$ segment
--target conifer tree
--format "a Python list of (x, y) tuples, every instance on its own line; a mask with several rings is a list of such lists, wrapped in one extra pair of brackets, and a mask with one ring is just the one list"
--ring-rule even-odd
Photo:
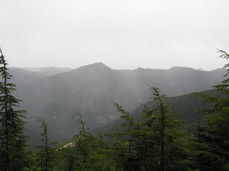
[(134, 170), (138, 171), (142, 170), (146, 171), (155, 170), (161, 171), (170, 170), (177, 170), (175, 171), (183, 170), (183, 166), (179, 165), (184, 157), (184, 153), (182, 147), (181, 131), (177, 128), (179, 121), (175, 119), (170, 107), (165, 103), (163, 99), (164, 95), (161, 95), (158, 88), (151, 87), (152, 91), (152, 98), (154, 102), (153, 109), (148, 109), (147, 107), (143, 110), (144, 120), (142, 121), (137, 120), (129, 113), (124, 110), (123, 107), (115, 103), (115, 106), (121, 114), (121, 118), (124, 119), (124, 123), (122, 124), (122, 128), (117, 133), (113, 135), (113, 139), (114, 143), (113, 148), (114, 154), (120, 170), (126, 170), (130, 171)]
[(48, 126), (45, 121), (39, 118), (38, 117), (40, 124), (41, 122), (41, 127), (40, 127), (42, 130), (41, 136), (41, 140), (43, 144), (40, 146), (39, 147), (40, 150), (39, 151), (37, 154), (38, 156), (38, 167), (42, 169), (42, 171), (46, 171), (50, 170), (51, 167), (50, 164), (53, 160), (54, 158), (54, 150), (55, 142), (51, 143), (49, 143), (48, 134)]
[(141, 153), (139, 146), (141, 142), (139, 141), (141, 128), (141, 123), (138, 121), (128, 112), (120, 105), (118, 103), (114, 103), (115, 106), (117, 110), (121, 113), (121, 117), (120, 118), (124, 120), (121, 130), (118, 130), (112, 137), (114, 142), (113, 147), (113, 151), (118, 165), (120, 170), (122, 169), (130, 171), (135, 170), (141, 170), (141, 159), (142, 157), (140, 153)]
[(89, 159), (89, 155), (92, 150), (93, 150), (94, 136), (90, 133), (88, 128), (86, 126), (85, 122), (82, 117), (81, 113), (76, 110), (75, 109), (75, 113), (76, 121), (79, 127), (79, 133), (74, 137), (76, 138), (75, 143), (75, 153), (76, 157), (75, 164), (75, 168), (78, 170), (89, 170), (90, 166)]
[(13, 96), (13, 92), (17, 89), (15, 89), (16, 85), (9, 82), (13, 76), (9, 73), (9, 69), (7, 67), (7, 62), (0, 48), (0, 73), (1, 77), (0, 84), (0, 165), (1, 171), (20, 171), (24, 166), (24, 164), (25, 154), (24, 152), (26, 144), (26, 138), (23, 134), (24, 128), (24, 120), (23, 122), (24, 116), (25, 111), (18, 109), (20, 100)]
[[(213, 107), (209, 110), (204, 111), (207, 113), (206, 120), (206, 124), (202, 126), (200, 135), (198, 133), (198, 144), (194, 158), (195, 164), (198, 169), (205, 170), (229, 170), (229, 130), (229, 77), (228, 79), (229, 73), (229, 64), (227, 64), (223, 67), (227, 72), (223, 81), (214, 87), (218, 93), (218, 97), (214, 97), (202, 94), (196, 93), (201, 97), (205, 98), (206, 102), (213, 104)], [(220, 57), (225, 59), (229, 59), (229, 54), (223, 50), (219, 50)]]
[(155, 107), (151, 110), (145, 110), (146, 116), (146, 127), (152, 132), (150, 137), (154, 139), (153, 145), (151, 142), (151, 145), (155, 146), (153, 150), (154, 150), (154, 155), (157, 154), (158, 158), (154, 158), (157, 159), (153, 162), (155, 163), (159, 163), (159, 165), (153, 167), (157, 167), (159, 171), (172, 170), (182, 170), (181, 166), (178, 164), (183, 156), (184, 155), (181, 149), (182, 145), (181, 136), (181, 130), (178, 130), (178, 125), (179, 121), (175, 119), (175, 118), (170, 106), (167, 105), (164, 100), (164, 95), (161, 95), (159, 89), (154, 87), (151, 87), (152, 91), (152, 98), (155, 104)]

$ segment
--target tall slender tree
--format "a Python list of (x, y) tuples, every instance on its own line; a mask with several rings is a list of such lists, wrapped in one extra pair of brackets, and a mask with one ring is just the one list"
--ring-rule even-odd
[[(198, 136), (198, 145), (196, 149), (196, 153), (194, 153), (195, 168), (197, 167), (201, 170), (216, 170), (216, 169), (220, 171), (229, 170), (229, 141), (229, 76), (229, 62), (222, 68), (226, 70), (225, 81), (224, 79), (221, 83), (214, 86), (219, 96), (210, 96), (198, 93), (199, 96), (205, 98), (206, 102), (213, 104), (213, 107), (205, 112), (207, 112), (205, 125), (202, 125), (201, 132), (197, 134)], [(220, 57), (224, 59), (229, 59), (229, 54), (223, 50), (219, 50)]]
[(54, 150), (55, 142), (49, 143), (48, 134), (48, 124), (42, 119), (38, 118), (39, 123), (40, 122), (41, 126), (40, 128), (42, 129), (41, 138), (42, 144), (43, 145), (39, 146), (39, 150), (40, 149), (38, 153), (38, 164), (42, 171), (46, 171), (50, 170), (51, 167), (50, 164), (52, 161), (54, 157)]
[[(159, 169), (160, 171), (171, 170), (176, 170), (180, 169), (179, 167), (175, 168), (174, 168), (178, 163), (182, 155), (182, 151), (180, 148), (180, 132), (177, 128), (179, 121), (175, 119), (174, 115), (170, 107), (165, 103), (164, 99), (164, 95), (161, 95), (159, 89), (154, 87), (151, 87), (152, 91), (152, 98), (155, 103), (155, 108), (151, 111), (147, 111), (148, 115), (146, 119), (148, 119), (149, 122), (153, 116), (154, 119), (152, 121), (152, 129), (154, 132), (155, 136), (158, 141), (157, 140), (156, 146), (158, 146), (159, 165)], [(175, 154), (177, 155), (172, 155)]]
[(24, 163), (23, 159), (26, 158), (22, 155), (26, 154), (24, 152), (26, 144), (26, 136), (23, 135), (24, 127), (24, 121), (23, 121), (25, 110), (19, 110), (19, 104), (20, 100), (13, 96), (13, 92), (17, 89), (15, 89), (16, 85), (9, 82), (13, 76), (9, 73), (9, 69), (7, 67), (7, 62), (0, 48), (0, 73), (1, 77), (0, 84), (0, 160), (0, 169), (3, 171), (13, 171), (17, 170), (20, 171), (24, 167)]
[(141, 128), (140, 122), (138, 121), (128, 112), (120, 105), (118, 103), (114, 103), (115, 107), (116, 107), (117, 111), (121, 113), (121, 117), (120, 118), (124, 120), (121, 130), (117, 130), (117, 131), (112, 137), (114, 142), (113, 147), (114, 154), (117, 161), (117, 165), (118, 165), (120, 170), (125, 170), (129, 171), (136, 170), (136, 171), (141, 170), (141, 161), (139, 147), (138, 147)]

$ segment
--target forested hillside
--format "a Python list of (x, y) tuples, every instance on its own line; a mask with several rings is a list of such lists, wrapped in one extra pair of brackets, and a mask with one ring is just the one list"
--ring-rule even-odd
[[(208, 103), (206, 103), (204, 99), (199, 97), (194, 93), (190, 93), (192, 94), (181, 95), (183, 96), (167, 97), (163, 97), (164, 102), (168, 104), (172, 109), (175, 115), (174, 116), (181, 121), (183, 125), (195, 124), (199, 121), (197, 120), (203, 120), (205, 115), (206, 114), (202, 111), (205, 110), (209, 110), (212, 106), (212, 104)], [(142, 115), (145, 108), (147, 108), (151, 111), (155, 107), (156, 103), (152, 100), (140, 105), (133, 110), (130, 111), (130, 114), (139, 120), (143, 120), (143, 115)], [(116, 127), (118, 127), (123, 123), (123, 119), (120, 118), (116, 120), (104, 125), (100, 127), (99, 128), (100, 131), (106, 134), (107, 133), (114, 133)], [(221, 95), (218, 92), (213, 89), (211, 90), (204, 91), (202, 92), (198, 92), (204, 94), (211, 96), (215, 96), (217, 97)]]
[[(63, 116), (53, 115), (36, 115), (26, 114), (26, 110), (21, 110), (21, 100), (15, 97), (16, 85), (11, 82), (13, 76), (9, 71), (5, 58), (0, 50), (1, 54), (0, 61), (0, 73), (2, 77), (0, 84), (0, 141), (0, 170), (7, 171), (21, 170), (50, 171), (73, 171), (77, 170), (84, 171), (108, 170), (113, 171), (149, 171), (153, 170), (164, 171), (187, 171), (194, 170), (213, 171), (217, 170), (222, 171), (229, 170), (229, 157), (228, 144), (229, 126), (228, 89), (229, 81), (228, 77), (229, 65), (224, 66), (226, 73), (224, 80), (213, 86), (211, 90), (179, 96), (166, 97), (158, 87), (150, 86), (148, 90), (149, 101), (141, 105), (129, 113), (122, 104), (116, 101), (111, 102), (113, 109), (120, 115), (116, 120), (95, 130), (96, 123), (92, 127), (90, 120), (96, 122), (96, 118), (85, 114), (80, 111), (89, 107), (81, 108), (73, 106), (66, 106), (64, 110), (71, 109), (72, 116), (60, 108), (67, 104), (72, 105), (71, 101), (53, 104), (47, 102), (53, 102), (69, 93), (73, 95), (81, 95), (82, 100), (88, 96), (96, 101), (107, 101), (109, 96), (105, 98), (105, 93), (109, 91), (113, 84), (117, 86), (113, 81), (107, 88), (104, 84), (111, 81), (110, 75), (119, 83), (127, 83), (121, 76), (102, 64), (89, 66), (90, 70), (86, 67), (52, 76), (42, 76), (36, 73), (36, 77), (31, 76), (31, 73), (24, 70), (19, 70), (31, 77), (30, 81), (23, 83), (35, 86), (22, 90), (30, 94), (30, 105), (35, 99), (37, 103), (41, 100), (43, 105), (48, 107), (48, 113), (59, 110), (63, 112)], [(72, 138), (64, 141), (66, 143), (54, 142), (52, 137), (63, 134), (68, 134), (64, 138), (70, 137), (69, 129), (72, 131)], [(130, 83), (130, 89), (122, 91), (124, 100), (134, 96), (128, 96), (128, 91), (135, 92)], [(222, 58), (229, 59), (229, 55), (224, 51), (219, 51)], [(96, 88), (88, 84), (83, 85), (85, 79), (93, 84), (97, 83)], [(67, 86), (70, 80), (70, 86), (76, 85), (73, 93)], [(79, 89), (84, 87), (88, 91), (78, 93)], [(128, 81), (137, 81), (128, 74)], [(183, 68), (180, 75), (187, 74)], [(105, 89), (103, 96), (98, 94)], [(131, 71), (124, 71), (124, 76)], [(62, 126), (59, 130), (54, 126)], [(32, 148), (28, 148), (29, 141)], [(192, 70), (202, 76), (198, 71)], [(78, 82), (74, 82), (76, 76)], [(28, 137), (28, 133), (34, 136)], [(212, 70), (211, 74), (217, 72)], [(49, 90), (44, 87), (51, 87)], [(46, 108), (41, 108), (41, 112)], [(73, 125), (68, 124), (72, 121)], [(33, 94), (35, 89), (37, 93)], [(88, 105), (93, 108), (97, 107)], [(107, 115), (99, 115), (102, 117)]]
[[(37, 123), (31, 116), (38, 116), (46, 120), (52, 132), (49, 137), (54, 140), (63, 142), (74, 135), (76, 128), (73, 120), (75, 108), (81, 112), (85, 120), (90, 128), (95, 128), (110, 122), (119, 118), (120, 114), (117, 113), (112, 103), (117, 102), (125, 106), (126, 110), (130, 111), (149, 100), (150, 94), (149, 85), (160, 87), (161, 92), (169, 96), (175, 96), (210, 89), (212, 85), (221, 81), (225, 72), (221, 69), (210, 71), (202, 71), (189, 68), (176, 67), (166, 70), (147, 69), (139, 68), (135, 70), (114, 70), (101, 63), (97, 63), (90, 65), (81, 67), (77, 69), (69, 71), (54, 68), (39, 70), (41, 72), (30, 71), (23, 69), (15, 69), (11, 71), (14, 76), (12, 80), (17, 86), (16, 96), (23, 100), (21, 106), (27, 110), (28, 120), (28, 135), (35, 138), (40, 134), (36, 131), (38, 126)], [(39, 142), (36, 138), (34, 142)], [(49, 73), (57, 73), (52, 75)]]
[(122, 0), (0, 0), (0, 171), (229, 171), (229, 30), (229, 0)]

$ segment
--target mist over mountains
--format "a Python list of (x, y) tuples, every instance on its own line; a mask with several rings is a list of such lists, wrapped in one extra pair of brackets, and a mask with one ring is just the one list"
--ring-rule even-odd
[(35, 140), (39, 133), (38, 125), (32, 116), (39, 116), (48, 123), (50, 132), (50, 139), (62, 142), (71, 137), (77, 132), (77, 128), (74, 115), (75, 110), (79, 111), (82, 115), (88, 127), (93, 128), (103, 125), (117, 119), (119, 115), (112, 103), (116, 102), (122, 105), (126, 110), (130, 111), (142, 104), (148, 101), (151, 93), (149, 89), (149, 85), (159, 87), (162, 93), (171, 96), (178, 96), (198, 91), (210, 90), (213, 85), (222, 81), (225, 71), (220, 69), (209, 71), (202, 71), (189, 68), (179, 67), (174, 67), (168, 70), (152, 69), (147, 69), (139, 68), (135, 70), (114, 70), (100, 62), (75, 69), (49, 68), (36, 70), (32, 69), (12, 68), (11, 71), (14, 76), (12, 80), (17, 86), (16, 97), (23, 100), (20, 107), (27, 110), (28, 129), (27, 134)]

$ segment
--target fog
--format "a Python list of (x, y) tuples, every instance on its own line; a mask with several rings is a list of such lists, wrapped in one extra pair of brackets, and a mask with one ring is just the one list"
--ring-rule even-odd
[(32, 0), (1, 0), (0, 5), (0, 45), (10, 66), (19, 67), (42, 67), (51, 66), (77, 68), (77, 67), (97, 62), (102, 62), (114, 69), (134, 69), (138, 67), (147, 68), (170, 68), (173, 66), (181, 66), (190, 67), (198, 69), (210, 70), (222, 67), (225, 62), (218, 58), (217, 49), (222, 49), (228, 51), (229, 37), (229, 24), (228, 20), (229, 12), (227, 8), (229, 4), (228, 0), (139, 0), (42, 0), (38, 1)]

